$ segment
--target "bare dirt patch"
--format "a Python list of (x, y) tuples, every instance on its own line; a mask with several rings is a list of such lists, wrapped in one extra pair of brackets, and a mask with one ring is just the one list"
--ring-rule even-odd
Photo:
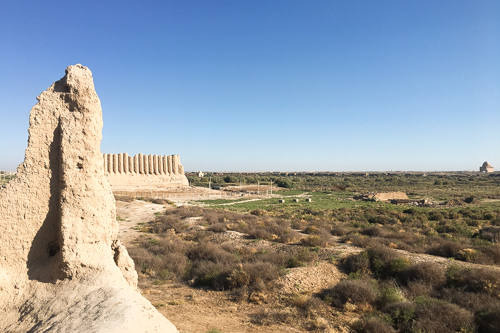
[(147, 223), (155, 219), (155, 213), (164, 212), (169, 206), (161, 205), (139, 200), (135, 200), (130, 202), (127, 202), (116, 200), (116, 213), (119, 224), (119, 230), (118, 237), (125, 246), (132, 246), (132, 242), (139, 236), (140, 232), (136, 229), (139, 223)]

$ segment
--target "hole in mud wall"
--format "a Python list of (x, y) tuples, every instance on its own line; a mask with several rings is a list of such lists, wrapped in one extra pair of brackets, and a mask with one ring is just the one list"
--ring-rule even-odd
[(56, 243), (50, 243), (48, 247), (48, 252), (50, 257), (54, 257), (60, 250), (60, 248), (58, 244)]
[(79, 170), (83, 169), (83, 159), (84, 161), (83, 157), (80, 156), (78, 157), (79, 161), (77, 164), (77, 167)]

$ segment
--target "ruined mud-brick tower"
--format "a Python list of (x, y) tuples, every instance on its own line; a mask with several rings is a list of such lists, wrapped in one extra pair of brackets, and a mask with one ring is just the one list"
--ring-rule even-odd
[(100, 102), (94, 88), (92, 73), (84, 66), (76, 65), (66, 68), (66, 75), (37, 97), (38, 102), (31, 111), (29, 125), (29, 138), (24, 161), (18, 168), (17, 177), (0, 190), (0, 308), (2, 312), (0, 332), (177, 332), (176, 328), (137, 292), (137, 274), (125, 248), (117, 239), (118, 225), (116, 221), (114, 200), (110, 186), (104, 175), (101, 148), (102, 114)]

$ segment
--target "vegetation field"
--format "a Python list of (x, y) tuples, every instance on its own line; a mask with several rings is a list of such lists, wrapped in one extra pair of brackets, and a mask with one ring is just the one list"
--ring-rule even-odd
[[(277, 197), (252, 200), (202, 200), (203, 207), (181, 207), (169, 210), (141, 229), (146, 232), (130, 252), (136, 263), (143, 284), (160, 284), (173, 280), (194, 288), (207, 288), (230, 295), (236, 304), (260, 304), (262, 309), (248, 314), (251, 322), (258, 326), (287, 325), (304, 331), (401, 332), (500, 332), (500, 224), (499, 177), (492, 175), (418, 175), (400, 176), (378, 175), (374, 177), (363, 175), (343, 177), (345, 183), (333, 183), (325, 191), (324, 180), (316, 181), (321, 184), (302, 189), (297, 185), (306, 182), (309, 176), (291, 178), (295, 185), (280, 192)], [(352, 200), (355, 194), (381, 191), (402, 191), (408, 193), (413, 202), (428, 198), (424, 205), (398, 205), (382, 202)], [(327, 286), (321, 284), (329, 275), (312, 284), (318, 288), (304, 289), (302, 279), (294, 285), (292, 277), (301, 272), (307, 276), (317, 267), (327, 267), (340, 271), (343, 277)], [(284, 287), (281, 281), (289, 279), (292, 287)]]

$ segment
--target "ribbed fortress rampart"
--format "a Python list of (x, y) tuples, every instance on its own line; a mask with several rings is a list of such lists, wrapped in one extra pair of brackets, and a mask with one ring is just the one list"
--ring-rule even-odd
[(145, 187), (149, 187), (153, 184), (158, 187), (172, 187), (187, 186), (188, 182), (185, 176), (183, 167), (180, 161), (179, 155), (148, 155), (138, 154), (134, 156), (130, 156), (126, 153), (121, 153), (117, 154), (103, 154), (103, 162), (104, 172), (113, 188), (130, 187), (130, 186), (138, 188)]

